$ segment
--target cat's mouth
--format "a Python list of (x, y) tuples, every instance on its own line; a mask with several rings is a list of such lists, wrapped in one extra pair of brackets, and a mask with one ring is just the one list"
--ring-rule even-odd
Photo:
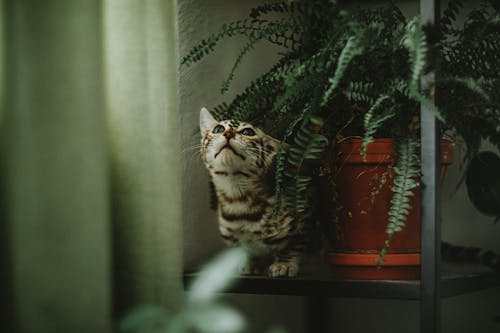
[(228, 142), (214, 155), (214, 159), (216, 159), (219, 154), (225, 149), (228, 149), (243, 160), (247, 159), (244, 156), (236, 151)]

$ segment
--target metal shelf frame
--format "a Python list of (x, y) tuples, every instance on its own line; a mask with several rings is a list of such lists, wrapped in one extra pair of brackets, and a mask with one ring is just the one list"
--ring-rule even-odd
[[(440, 141), (441, 135), (439, 125), (433, 114), (421, 104), (420, 114), (421, 118), (421, 165), (423, 186), (422, 191), (421, 249), (421, 271), (420, 294), (420, 331), (428, 333), (439, 333), (441, 329), (441, 294), (442, 290), (440, 281), (441, 271), (441, 256), (440, 252), (441, 236), (441, 230), (439, 222), (440, 210), (440, 191), (439, 178), (441, 166), (440, 161)], [(440, 13), (439, 0), (420, 0), (420, 13), (423, 24), (430, 26), (434, 34), (439, 34), (439, 19)], [(436, 73), (432, 72), (421, 78), (422, 87), (434, 86)], [(430, 98), (435, 102), (435, 92), (432, 90)]]

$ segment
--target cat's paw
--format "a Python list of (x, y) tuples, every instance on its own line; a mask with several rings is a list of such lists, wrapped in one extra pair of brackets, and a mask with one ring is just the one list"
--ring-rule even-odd
[(297, 276), (298, 272), (298, 264), (295, 262), (288, 262), (284, 263), (282, 262), (278, 262), (270, 265), (268, 271), (269, 276), (274, 277), (293, 277)]

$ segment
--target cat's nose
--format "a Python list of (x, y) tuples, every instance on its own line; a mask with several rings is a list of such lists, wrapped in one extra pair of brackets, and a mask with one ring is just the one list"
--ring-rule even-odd
[(234, 137), (234, 131), (231, 129), (227, 129), (223, 134), (226, 138), (228, 141)]

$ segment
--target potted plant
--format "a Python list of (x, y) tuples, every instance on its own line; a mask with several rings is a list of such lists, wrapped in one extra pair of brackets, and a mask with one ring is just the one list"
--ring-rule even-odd
[[(487, 137), (499, 145), (498, 83), (498, 77), (486, 76), (488, 66), (497, 65), (498, 57), (495, 52), (499, 42), (492, 38), (480, 52), (489, 52), (487, 63), (483, 63), (481, 53), (475, 52), (474, 45), (481, 43), (475, 24), (498, 25), (497, 14), (488, 14), (485, 1), (481, 9), (472, 12), (463, 28), (454, 28), (452, 22), (461, 6), (461, 1), (452, 0), (444, 13), (442, 29), (445, 33), (437, 42), (434, 56), (441, 54), (437, 66), (447, 73), (437, 87), (420, 87), (420, 78), (428, 69), (429, 46), (427, 34), (417, 16), (408, 21), (392, 1), (384, 7), (346, 11), (335, 1), (312, 0), (308, 1), (278, 1), (253, 8), (248, 18), (226, 24), (192, 49), (182, 60), (182, 65), (190, 65), (212, 52), (221, 39), (238, 35), (246, 36), (246, 41), (221, 88), (222, 94), (226, 91), (244, 57), (256, 43), (266, 41), (284, 47), (280, 58), (271, 69), (250, 83), (245, 90), (231, 101), (214, 107), (211, 111), (217, 118), (251, 122), (285, 143), (276, 158), (275, 184), (276, 202), (284, 198), (290, 209), (298, 215), (309, 215), (313, 206), (309, 194), (313, 187), (314, 180), (320, 177), (327, 178), (329, 186), (342, 194), (342, 189), (337, 188), (339, 168), (346, 144), (361, 162), (368, 160), (380, 142), (374, 144), (375, 138), (389, 138), (389, 153), (382, 153), (387, 163), (387, 170), (374, 173), (379, 180), (368, 195), (378, 196), (385, 182), (391, 198), (387, 213), (381, 218), (385, 241), (376, 248), (382, 258), (386, 255), (396, 233), (404, 230), (412, 207), (419, 206), (411, 200), (420, 184), (418, 180), (420, 172), (419, 149), (419, 104), (424, 103), (447, 128), (464, 138), (471, 153), (478, 149), (478, 138)], [(479, 134), (466, 125), (470, 121), (487, 122), (488, 127)], [(328, 199), (334, 211), (347, 212), (340, 209), (339, 196), (334, 195)], [(436, 107), (427, 97), (434, 88), (438, 88), (440, 92)], [(471, 56), (480, 63), (466, 63)], [(450, 105), (448, 98), (456, 98)], [(338, 222), (338, 213), (332, 218)]]

